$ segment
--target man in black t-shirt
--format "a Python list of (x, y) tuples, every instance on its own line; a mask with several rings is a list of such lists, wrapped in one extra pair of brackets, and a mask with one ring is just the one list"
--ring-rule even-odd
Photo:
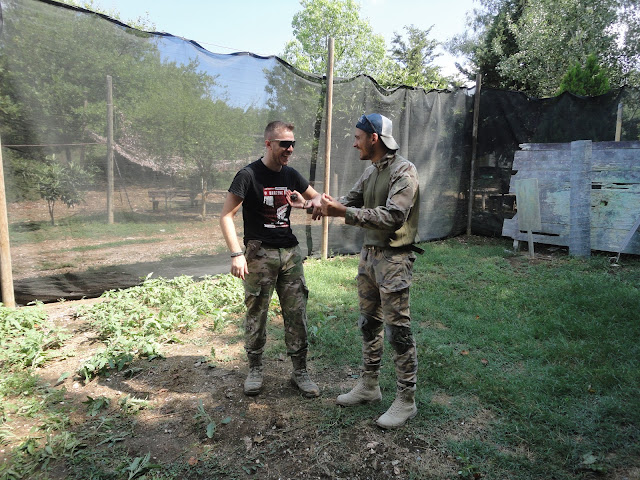
[[(291, 207), (314, 209), (314, 219), (320, 217), (320, 195), (294, 168), (287, 166), (295, 145), (293, 124), (275, 121), (268, 124), (264, 132), (265, 152), (264, 156), (240, 170), (236, 175), (230, 187), (221, 213), (220, 224), (227, 245), (231, 252), (231, 273), (244, 281), (247, 312), (245, 323), (245, 347), (249, 363), (249, 372), (244, 384), (244, 394), (256, 395), (261, 392), (263, 385), (263, 372), (262, 355), (266, 341), (266, 325), (268, 309), (274, 289), (277, 291), (283, 313), (287, 354), (292, 358), (293, 368), (291, 382), (307, 397), (316, 397), (320, 394), (318, 386), (310, 379), (306, 368), (307, 348), (306, 306), (308, 295), (303, 269), (303, 258), (296, 238), (290, 226)], [(245, 250), (240, 247), (233, 219), (242, 205)]]

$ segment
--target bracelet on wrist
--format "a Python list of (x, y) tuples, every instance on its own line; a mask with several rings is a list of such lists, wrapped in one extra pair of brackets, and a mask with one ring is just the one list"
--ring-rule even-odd
[(230, 254), (230, 256), (231, 258), (240, 256), (244, 255), (244, 252), (240, 251), (238, 252), (234, 252)]

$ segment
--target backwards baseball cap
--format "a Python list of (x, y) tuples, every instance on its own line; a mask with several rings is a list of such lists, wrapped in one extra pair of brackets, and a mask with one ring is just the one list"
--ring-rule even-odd
[(380, 137), (385, 146), (391, 150), (398, 150), (399, 147), (392, 135), (392, 122), (389, 118), (377, 113), (365, 115), (365, 114), (361, 116), (356, 125), (356, 127), (370, 134), (375, 133)]

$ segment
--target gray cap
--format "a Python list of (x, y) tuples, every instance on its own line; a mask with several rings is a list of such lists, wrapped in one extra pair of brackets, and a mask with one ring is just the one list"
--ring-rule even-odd
[(391, 150), (398, 150), (399, 147), (392, 134), (392, 122), (389, 118), (377, 113), (372, 113), (374, 114), (362, 115), (358, 121), (356, 127), (368, 133), (377, 133), (386, 147)]

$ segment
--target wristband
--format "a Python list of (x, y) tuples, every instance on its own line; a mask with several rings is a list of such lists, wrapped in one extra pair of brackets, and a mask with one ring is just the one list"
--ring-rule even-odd
[(230, 256), (231, 258), (240, 256), (244, 255), (244, 252), (240, 251), (241, 252), (234, 252), (230, 254)]

